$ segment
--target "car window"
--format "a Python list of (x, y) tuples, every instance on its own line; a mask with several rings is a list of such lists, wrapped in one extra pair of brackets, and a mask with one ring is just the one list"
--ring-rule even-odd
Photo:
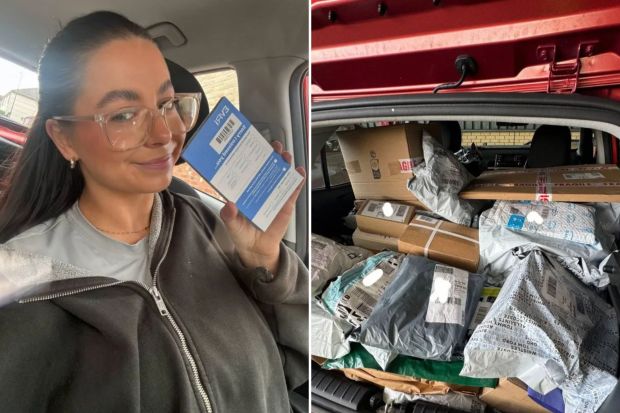
[(33, 71), (0, 57), (0, 117), (7, 118), (15, 122), (25, 126), (30, 126), (36, 113), (38, 101), (38, 83), (37, 74)]
[[(239, 96), (237, 75), (235, 70), (227, 68), (225, 69), (212, 71), (195, 74), (196, 78), (200, 83), (205, 94), (210, 108), (214, 107), (222, 96), (229, 99), (235, 106), (239, 108)], [(196, 189), (207, 194), (223, 201), (223, 197), (208, 183), (188, 164), (184, 163), (185, 164), (174, 166), (173, 175), (186, 182)]]
[[(497, 122), (478, 121), (466, 121), (460, 122), (462, 133), (462, 146), (466, 147), (474, 143), (478, 146), (526, 146), (531, 143), (534, 133), (540, 125), (534, 124), (524, 124)], [(572, 149), (576, 149), (579, 145), (580, 132), (580, 128), (571, 128), (571, 133)]]
[[(312, 190), (327, 188), (327, 186), (332, 187), (349, 184), (350, 182), (348, 174), (345, 167), (345, 163), (341, 152), (338, 140), (336, 134), (327, 140), (321, 152), (321, 155), (313, 162), (312, 169)], [(322, 168), (324, 164), (327, 168)], [(327, 173), (325, 177), (325, 169)]]

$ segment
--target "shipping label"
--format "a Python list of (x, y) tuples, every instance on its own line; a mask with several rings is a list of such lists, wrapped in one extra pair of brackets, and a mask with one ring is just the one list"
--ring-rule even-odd
[(467, 294), (469, 275), (467, 271), (439, 264), (434, 269), (433, 280), (425, 322), (465, 325), (465, 307), (467, 299)]

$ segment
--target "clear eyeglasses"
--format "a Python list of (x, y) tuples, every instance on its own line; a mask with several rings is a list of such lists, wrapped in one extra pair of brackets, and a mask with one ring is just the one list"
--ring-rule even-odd
[(123, 151), (137, 148), (146, 142), (154, 121), (158, 115), (162, 116), (169, 131), (173, 134), (180, 134), (187, 133), (196, 124), (200, 105), (201, 93), (178, 93), (172, 98), (162, 103), (158, 109), (153, 109), (142, 106), (131, 107), (125, 108), (109, 113), (86, 116), (53, 116), (53, 120), (74, 122), (83, 121), (94, 121), (98, 123), (111, 145), (113, 151)]

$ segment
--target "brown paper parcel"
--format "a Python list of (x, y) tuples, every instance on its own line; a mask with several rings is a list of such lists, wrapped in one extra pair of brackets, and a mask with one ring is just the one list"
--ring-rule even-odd
[(379, 370), (364, 368), (346, 368), (341, 369), (348, 378), (358, 381), (364, 381), (372, 383), (398, 391), (410, 394), (445, 394), (451, 391), (455, 391), (475, 395), (479, 393), (480, 388), (476, 387), (459, 385), (400, 375)]
[(423, 162), (422, 141), (423, 130), (435, 137), (439, 136), (439, 126), (413, 124), (408, 124), (369, 128), (362, 128), (349, 131), (338, 132), (339, 143), (353, 191), (356, 199), (380, 199), (401, 200), (420, 204), (413, 194), (408, 190), (407, 185), (408, 180), (413, 177), (412, 168)]
[(547, 168), (529, 169), (517, 169), (490, 171), (485, 172), (471, 182), (469, 186), (460, 192), (459, 196), (464, 199), (491, 200), (515, 200), (581, 202), (620, 202), (620, 169), (614, 165), (576, 165)]
[[(403, 234), (415, 212), (415, 207), (410, 205), (390, 201), (368, 200), (359, 210), (356, 216), (357, 227), (364, 232), (383, 235), (398, 238)], [(390, 216), (385, 215), (386, 212), (391, 212)], [(386, 203), (389, 204), (386, 209)]]
[(424, 256), (442, 263), (473, 272), (477, 271), (480, 257), (479, 253), (478, 230), (439, 219), (417, 214), (413, 219), (398, 241), (398, 248), (400, 252)]

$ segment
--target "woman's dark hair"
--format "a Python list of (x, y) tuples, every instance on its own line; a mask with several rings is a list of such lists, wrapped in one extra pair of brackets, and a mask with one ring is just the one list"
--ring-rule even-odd
[(84, 179), (79, 167), (71, 169), (46, 132), (45, 122), (52, 117), (72, 114), (75, 101), (82, 87), (81, 72), (86, 61), (93, 51), (113, 40), (137, 37), (152, 40), (147, 31), (139, 25), (116, 13), (100, 11), (72, 20), (47, 43), (39, 62), (39, 92), (38, 111), (24, 147), (16, 153), (11, 163), (11, 168), (0, 185), (0, 244), (5, 242), (19, 233), (29, 228), (61, 214), (77, 201), (84, 187)]

